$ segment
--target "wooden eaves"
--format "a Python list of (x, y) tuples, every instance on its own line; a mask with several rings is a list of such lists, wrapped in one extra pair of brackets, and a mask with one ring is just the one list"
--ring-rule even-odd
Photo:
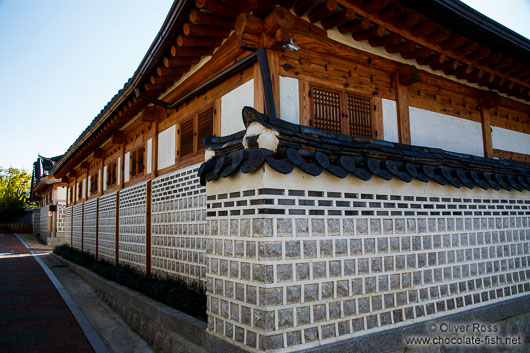
[[(232, 32), (236, 27), (236, 21), (241, 13), (251, 14), (255, 17), (264, 18), (281, 5), (301, 17), (306, 16), (310, 22), (321, 25), (306, 29), (314, 36), (326, 36), (327, 30), (337, 28), (340, 33), (351, 35), (354, 40), (366, 40), (373, 47), (383, 47), (388, 53), (401, 55), (404, 59), (415, 59), (419, 65), (427, 65), (432, 69), (530, 103), (530, 65), (519, 58), (530, 54), (528, 39), (519, 38), (523, 44), (510, 50), (509, 55), (487, 45), (488, 36), (494, 35), (509, 46), (517, 36), (506, 37), (510, 32), (500, 25), (479, 26), (468, 20), (468, 25), (483, 34), (484, 40), (480, 41), (464, 36), (420, 12), (407, 0), (328, 0), (320, 1), (298, 0), (266, 0), (262, 1), (228, 0), (188, 0), (175, 2), (164, 24), (134, 75), (66, 152), (65, 156), (51, 171), (59, 178), (88, 157), (92, 151), (106, 141), (128, 121), (144, 109), (149, 102), (136, 97), (134, 90), (139, 89), (143, 95), (170, 103), (176, 102), (192, 89), (197, 77), (212, 77), (225, 68), (221, 64), (211, 65), (195, 75), (194, 79), (185, 81), (170, 92), (165, 93), (204, 56), (208, 56), (221, 47), (210, 61), (224, 61), (229, 65), (245, 56), (245, 43)], [(250, 34), (250, 40), (267, 47), (273, 46), (276, 40), (282, 41), (290, 34), (288, 29), (282, 28), (283, 32), (274, 33), (271, 40)], [(228, 50), (233, 42), (239, 40), (240, 50), (233, 53)], [(437, 3), (456, 4), (455, 0), (432, 0)], [(484, 16), (473, 11), (475, 18), (486, 20)], [(385, 71), (395, 70), (396, 64), (387, 66)]]

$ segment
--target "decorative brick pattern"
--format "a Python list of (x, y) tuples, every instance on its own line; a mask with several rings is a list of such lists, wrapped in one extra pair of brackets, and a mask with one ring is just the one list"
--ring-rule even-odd
[(65, 224), (64, 231), (66, 243), (70, 246), (72, 246), (72, 216), (73, 208), (74, 207), (70, 206), (65, 208), (64, 215), (65, 213), (64, 219)]
[(49, 236), (48, 225), (48, 216), (49, 206), (45, 206), (40, 208), (40, 224), (39, 222), (40, 228), (39, 227), (40, 232), (40, 235), (45, 237)]
[(60, 234), (64, 234), (65, 230), (65, 207), (66, 209), (65, 203), (61, 202), (57, 204), (57, 231), (58, 235)]
[(205, 281), (206, 269), (204, 251), (206, 220), (206, 204), (205, 187), (201, 186), (197, 174), (198, 166), (196, 165), (157, 178), (152, 181), (152, 273), (162, 275), (169, 275), (189, 281)]
[(84, 203), (81, 203), (73, 206), (73, 218), (72, 241), (72, 247), (81, 250), (82, 242), (82, 226), (83, 218), (82, 220), (83, 208)]
[(321, 181), (312, 183), (300, 180), (298, 188), (261, 188), (237, 190), (237, 185), (253, 185), (241, 180), (221, 179), (215, 189), (224, 193), (207, 194), (210, 231), (206, 246), (207, 256), (208, 327), (210, 332), (226, 338), (235, 343), (260, 350), (306, 348), (474, 308), (530, 293), (530, 201), (527, 193), (503, 193), (511, 196), (499, 198), (495, 192), (481, 193), (489, 197), (466, 198), (456, 190), (451, 196), (431, 194), (420, 196), (407, 193), (406, 183), (395, 182), (393, 193), (378, 193), (377, 180), (354, 185), (349, 191)]
[(98, 258), (107, 261), (111, 263), (115, 263), (116, 235), (116, 193), (104, 195), (99, 198), (98, 239)]
[(83, 247), (84, 251), (95, 256), (96, 252), (96, 233), (97, 211), (97, 203), (98, 199), (97, 198), (86, 201), (84, 204), (84, 216)]
[(136, 268), (141, 271), (145, 271), (146, 237), (146, 183), (132, 186), (122, 190), (120, 193), (119, 204), (119, 263), (129, 265)]

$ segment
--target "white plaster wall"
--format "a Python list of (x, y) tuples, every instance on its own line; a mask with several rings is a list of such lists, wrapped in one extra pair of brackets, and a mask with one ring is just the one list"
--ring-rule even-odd
[(102, 173), (100, 168), (98, 171), (98, 192), (101, 192), (101, 179)]
[[(88, 185), (91, 185), (91, 176), (88, 176)], [(87, 195), (90, 196), (91, 194), (90, 190), (87, 189)]]
[(56, 195), (57, 201), (66, 201), (67, 193), (67, 188), (65, 187), (58, 187), (57, 189), (57, 193)]
[(158, 134), (158, 157), (157, 161), (158, 166), (158, 170), (174, 165), (175, 161), (176, 139), (175, 140), (176, 132), (176, 126), (172, 124), (172, 126), (163, 131)]
[(492, 126), (492, 147), (496, 149), (519, 153), (530, 154), (530, 134), (523, 133), (519, 132), (498, 127)]
[(228, 93), (221, 98), (221, 136), (226, 136), (245, 129), (242, 118), (242, 110), (244, 106), (254, 107), (254, 81), (252, 78), (251, 80)]
[(386, 99), (382, 99), (383, 128), (384, 136), (384, 140), (392, 142), (399, 142), (398, 126), (397, 121), (397, 112), (396, 101)]
[(149, 138), (147, 142), (147, 150), (146, 155), (147, 153), (146, 160), (146, 173), (149, 174), (151, 173), (152, 169), (152, 138)]
[(300, 118), (299, 117), (299, 84), (298, 79), (287, 77), (280, 76), (279, 84), (280, 92), (280, 119), (288, 121), (299, 125)]
[(483, 150), (482, 129), (480, 123), (430, 111), (413, 107), (409, 108), (411, 139), (413, 145), (425, 146), (444, 149), (450, 151), (480, 156), (484, 155)]
[(85, 177), (83, 180), (82, 198), (86, 198), (87, 196), (87, 180)]
[(128, 182), (129, 180), (129, 170), (130, 156), (130, 152), (126, 152), (124, 156), (124, 182)]
[(103, 171), (103, 190), (105, 191), (107, 187), (107, 166), (104, 166)]

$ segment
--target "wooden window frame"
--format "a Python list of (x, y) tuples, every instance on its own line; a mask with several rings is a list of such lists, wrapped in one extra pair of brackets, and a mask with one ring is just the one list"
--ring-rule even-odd
[[(145, 176), (146, 166), (146, 150), (145, 145), (141, 145), (141, 146), (129, 152), (129, 172), (130, 176), (129, 181), (133, 179), (138, 177)], [(141, 157), (139, 156), (141, 153)]]
[(99, 193), (99, 186), (98, 188), (99, 180), (99, 171), (97, 171), (91, 175), (90, 178), (90, 186), (89, 184), (90, 195), (93, 195)]
[(110, 162), (106, 165), (107, 169), (106, 178), (106, 187), (107, 191), (108, 189), (117, 185), (117, 159), (116, 159), (111, 162)]
[[(199, 147), (200, 143), (199, 142), (199, 116), (211, 110), (211, 123), (212, 127), (211, 134), (215, 134), (215, 121), (216, 109), (215, 104), (209, 104), (204, 108), (197, 111), (192, 114), (180, 119), (177, 125), (177, 142), (176, 146), (177, 150), (176, 157), (177, 155), (178, 164), (188, 160), (197, 158), (198, 153), (204, 150), (204, 146)], [(181, 152), (182, 150), (182, 126), (191, 120), (193, 120), (193, 130), (192, 134), (193, 138), (193, 144), (192, 151), (183, 156)]]
[(83, 179), (81, 179), (77, 184), (77, 200), (82, 200), (84, 198), (83, 195)]
[[(309, 118), (307, 122), (310, 127), (315, 127), (315, 107), (314, 98), (315, 100), (314, 90), (317, 89), (335, 93), (339, 95), (340, 99), (339, 107), (340, 111), (339, 116), (341, 120), (340, 123), (340, 134), (356, 137), (367, 138), (378, 138), (377, 129), (377, 124), (375, 110), (376, 102), (374, 101), (374, 97), (349, 90), (337, 89), (318, 84), (316, 84), (309, 82)], [(362, 99), (369, 101), (370, 121), (370, 129), (371, 131), (370, 136), (365, 136), (351, 135), (349, 103), (348, 98), (349, 96)]]

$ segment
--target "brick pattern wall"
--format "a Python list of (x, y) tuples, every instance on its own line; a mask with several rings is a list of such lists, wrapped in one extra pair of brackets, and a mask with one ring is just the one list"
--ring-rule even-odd
[(208, 270), (207, 280), (209, 331), (235, 343), (262, 350), (279, 349), (289, 350), (306, 348), (465, 310), (530, 293), (530, 202), (528, 193), (511, 192), (512, 197), (498, 198), (495, 192), (486, 193), (489, 197), (472, 198), (462, 197), (457, 189), (451, 197), (433, 194), (417, 196), (396, 188), (392, 193), (381, 194), (371, 182), (359, 183), (350, 190), (323, 183), (305, 183), (301, 178), (299, 188), (257, 188), (231, 192), (241, 180), (219, 181), (228, 192), (207, 195), (207, 202), (210, 231), (206, 246)]
[(82, 226), (83, 218), (82, 220), (83, 210), (83, 203), (81, 203), (73, 206), (73, 218), (72, 241), (72, 247), (81, 250), (82, 244)]
[(162, 275), (168, 274), (189, 281), (205, 281), (206, 269), (204, 251), (206, 220), (206, 204), (205, 187), (201, 186), (197, 176), (198, 166), (196, 165), (154, 179), (152, 183), (152, 273)]
[(72, 216), (73, 208), (74, 207), (70, 206), (65, 208), (64, 215), (64, 224), (65, 222), (64, 230), (66, 243), (70, 246), (72, 246)]
[(40, 215), (39, 220), (40, 220), (39, 224), (40, 226), (39, 230), (41, 236), (45, 236), (45, 237), (49, 236), (48, 227), (48, 216), (49, 206), (45, 206), (40, 208)]
[(129, 265), (136, 268), (141, 271), (145, 271), (146, 237), (146, 182), (138, 185), (132, 186), (124, 189), (120, 192), (119, 205), (119, 263)]
[(96, 236), (97, 214), (97, 205), (98, 199), (97, 198), (86, 201), (84, 204), (84, 226), (83, 247), (84, 251), (95, 256), (96, 252)]
[(99, 216), (98, 221), (99, 225), (98, 232), (98, 258), (107, 261), (111, 263), (115, 263), (115, 251), (116, 229), (116, 192), (99, 197)]

